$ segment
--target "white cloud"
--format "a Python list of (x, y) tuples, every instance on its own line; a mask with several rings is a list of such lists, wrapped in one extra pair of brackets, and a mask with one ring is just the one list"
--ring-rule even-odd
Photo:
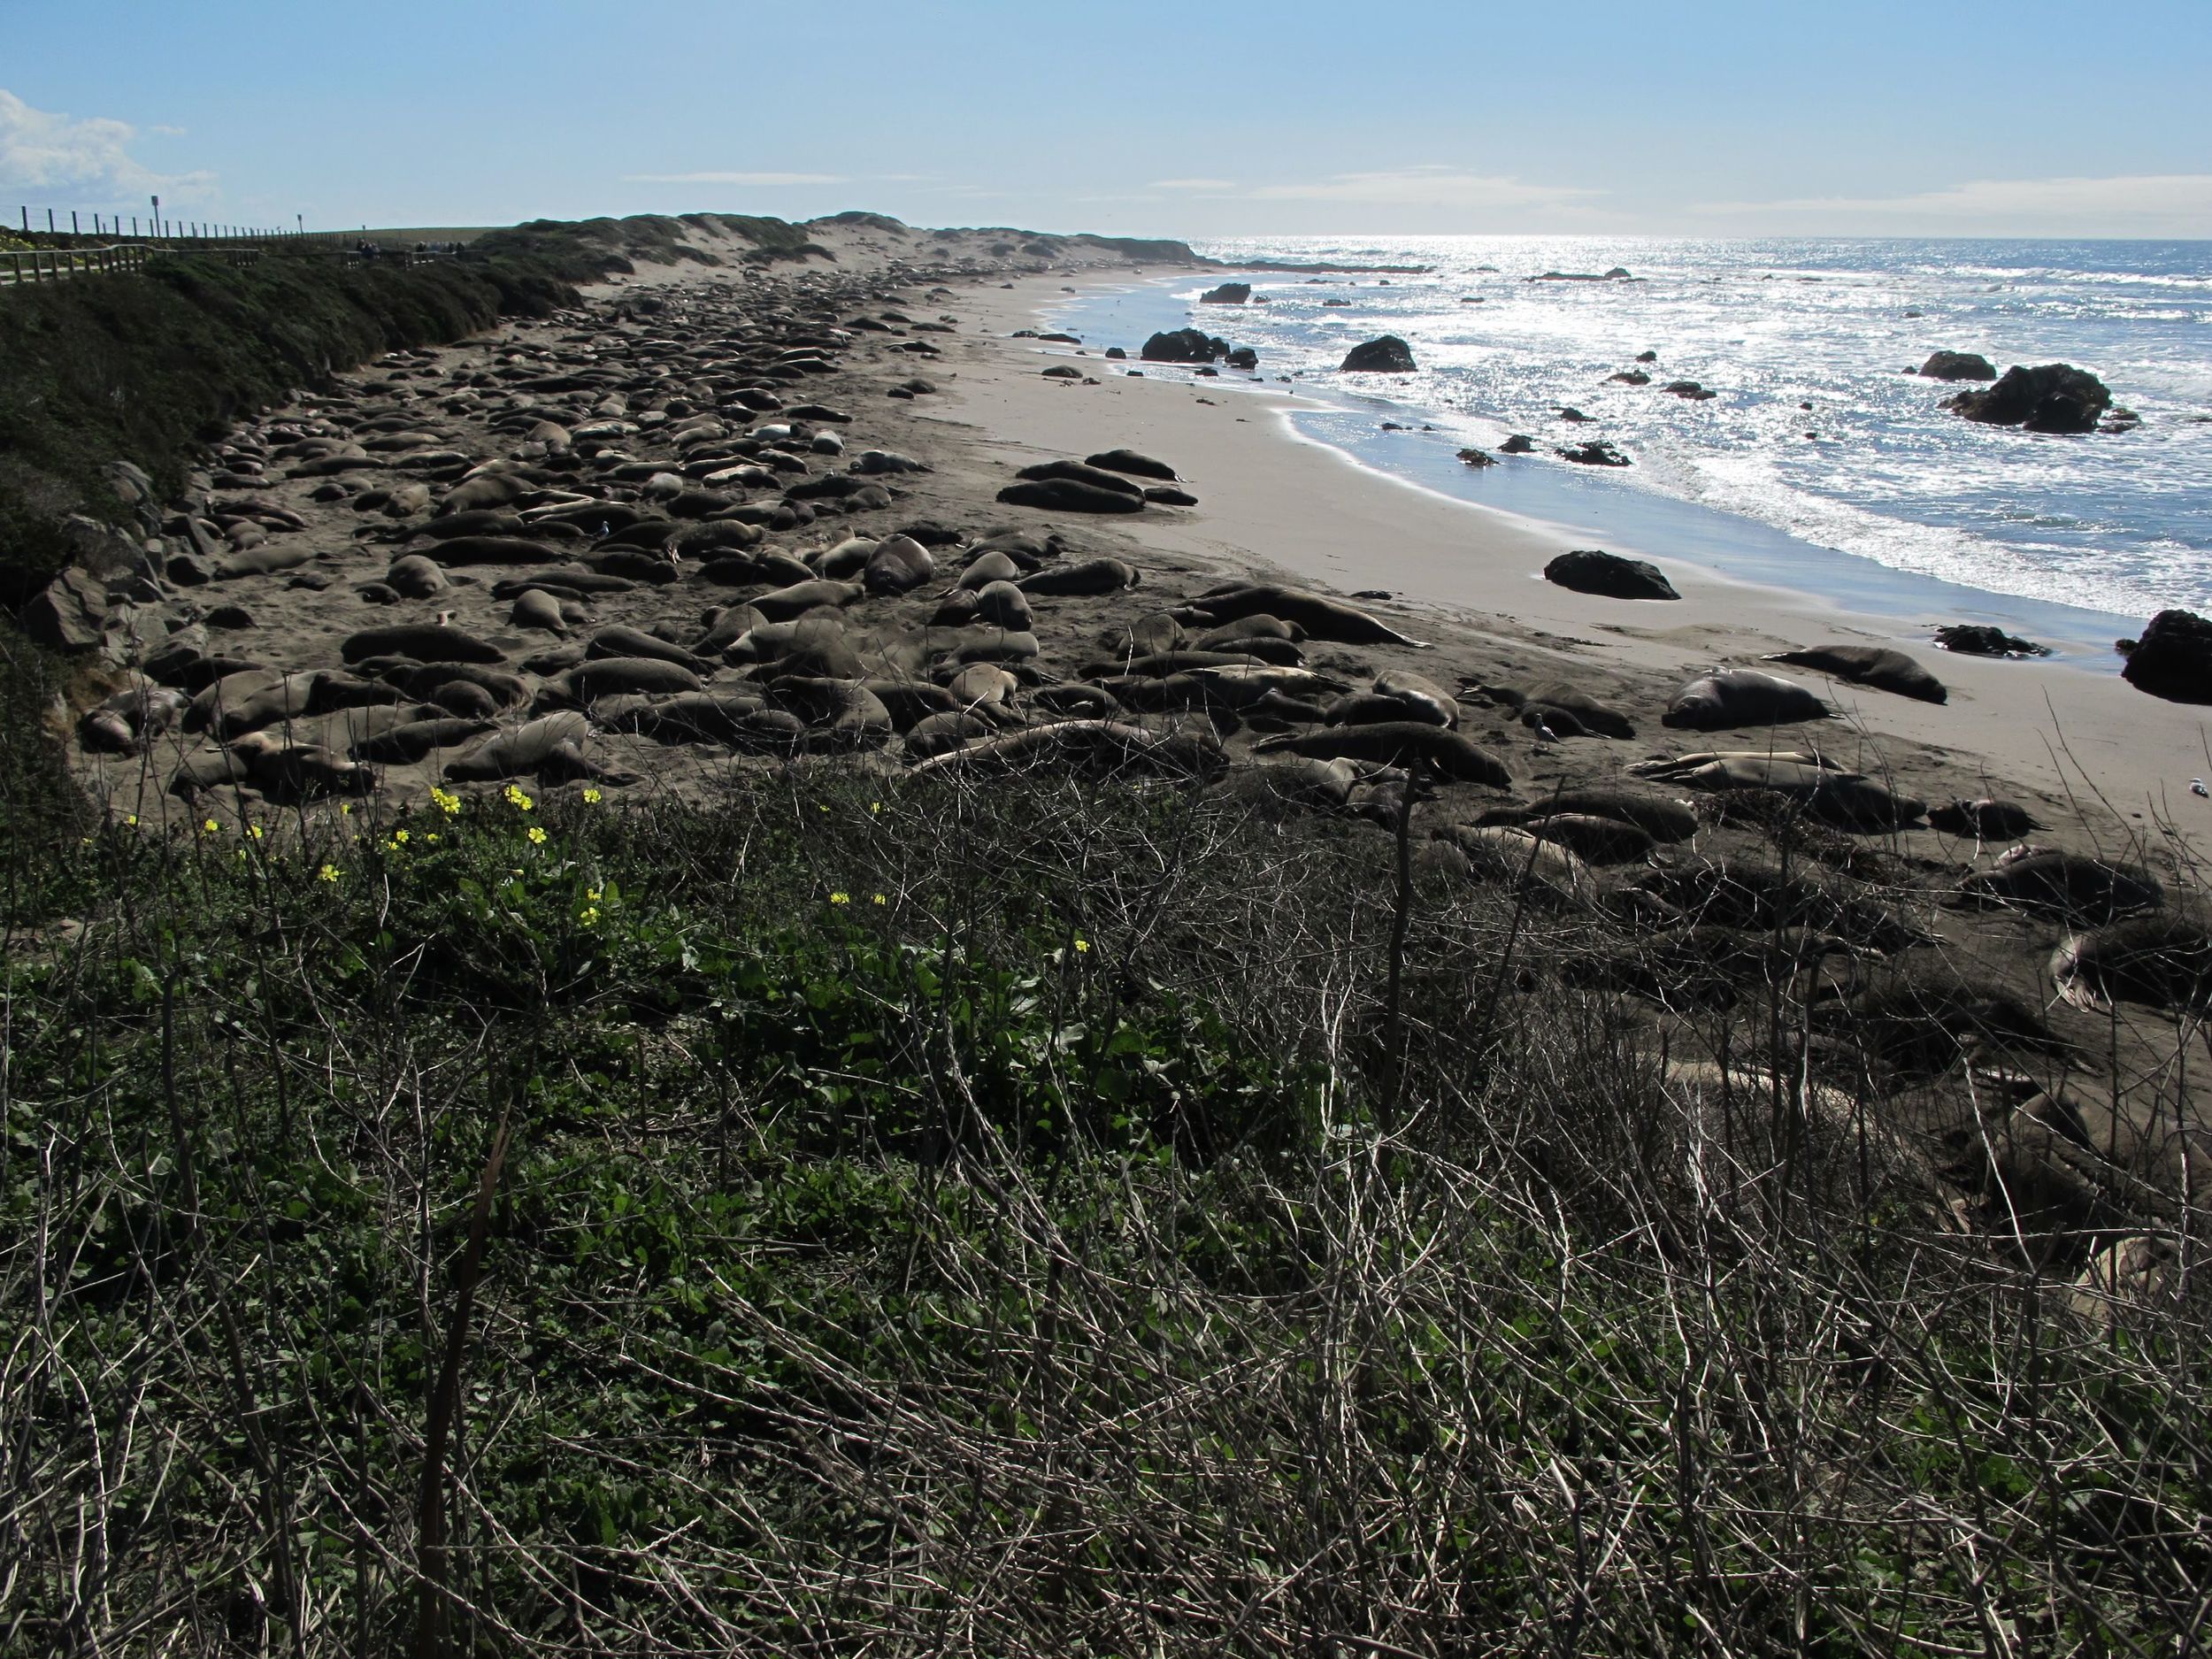
[(1998, 224), (2030, 230), (2187, 231), (2201, 234), (2212, 227), (2212, 173), (1973, 181), (1944, 189), (1901, 196), (1804, 197), (1766, 202), (1727, 202), (1701, 204), (1694, 211), (1727, 216), (1902, 222), (1922, 228), (1969, 225), (1982, 227)]
[(1225, 193), (1237, 189), (1236, 180), (1203, 178), (1180, 178), (1152, 181), (1148, 188), (1153, 189), (1201, 192), (1207, 193)]
[(683, 173), (624, 175), (625, 182), (706, 184), (731, 184), (760, 187), (777, 187), (838, 184), (851, 181), (847, 175), (788, 172), (697, 171)]
[(35, 109), (14, 94), (0, 88), (0, 185), (98, 206), (157, 192), (178, 201), (206, 196), (214, 184), (214, 174), (203, 171), (172, 175), (157, 173), (137, 161), (128, 150), (138, 132), (128, 123), (108, 118), (82, 119)]
[(1490, 209), (1563, 205), (1602, 194), (1594, 189), (1531, 183), (1515, 178), (1479, 174), (1443, 165), (1425, 165), (1394, 170), (1340, 173), (1320, 180), (1262, 186), (1249, 193), (1250, 199), (1283, 202), (1303, 201), (1406, 207)]

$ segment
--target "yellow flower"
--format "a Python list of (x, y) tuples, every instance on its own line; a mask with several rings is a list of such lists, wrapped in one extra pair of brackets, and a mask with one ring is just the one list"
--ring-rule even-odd
[(887, 903), (887, 895), (881, 893), (876, 893), (872, 895), (872, 902), (876, 905), (882, 906)]
[(249, 833), (253, 840), (257, 841), (263, 840), (265, 836), (265, 832), (261, 826), (250, 826)]
[(434, 804), (449, 816), (458, 814), (462, 803), (457, 795), (434, 785), (431, 793)]
[(411, 833), (404, 828), (395, 831), (393, 840), (396, 844), (403, 844), (409, 841), (411, 838)]
[(529, 841), (534, 845), (542, 845), (548, 839), (547, 832), (541, 826), (532, 826), (527, 833)]
[(204, 834), (212, 834), (217, 833), (220, 826), (214, 818), (209, 818), (204, 823), (202, 828)]
[(127, 817), (126, 822), (128, 826), (136, 827), (140, 822), (136, 814), (131, 814)]
[(879, 801), (871, 803), (870, 808), (871, 813), (880, 813), (881, 804)]
[(849, 894), (841, 891), (830, 893), (827, 902), (833, 906), (842, 906), (849, 903)]
[(586, 927), (595, 926), (600, 918), (600, 912), (596, 907), (588, 906), (578, 911), (578, 921)]
[(439, 841), (441, 836), (436, 833), (426, 833), (426, 843), (435, 843)]
[(603, 895), (601, 888), (587, 889), (586, 898), (588, 902), (595, 904), (600, 901)]
[(1074, 948), (1079, 954), (1088, 952), (1091, 948), (1089, 941), (1079, 936), (1073, 940)]
[(319, 879), (325, 883), (336, 883), (340, 878), (340, 872), (334, 865), (326, 863), (319, 867)]
[(588, 804), (597, 804), (603, 799), (603, 792), (595, 787), (587, 787), (582, 792), (582, 799)]
[(518, 810), (526, 812), (532, 810), (534, 803), (531, 797), (518, 786), (510, 783), (503, 792), (503, 798)]

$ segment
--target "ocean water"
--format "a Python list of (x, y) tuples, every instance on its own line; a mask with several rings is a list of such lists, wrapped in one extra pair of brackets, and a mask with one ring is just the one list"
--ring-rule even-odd
[[(1894, 617), (2007, 621), (2072, 641), (2110, 641), (2121, 625), (2170, 605), (2212, 611), (2212, 242), (1435, 237), (1235, 241), (1194, 244), (1232, 267), (1212, 277), (1144, 280), (1070, 302), (1055, 319), (1096, 349), (1192, 322), (1258, 352), (1264, 381), (1285, 378), (1312, 405), (1294, 418), (1302, 433), (1431, 488)], [(1968, 423), (1938, 406), (1956, 388), (1905, 373), (1939, 348), (1982, 353), (1997, 366), (2065, 361), (2096, 373), (2143, 424), (2132, 433), (2059, 437)], [(1420, 369), (1409, 376), (1341, 376), (1336, 367), (1350, 345), (1387, 332), (1409, 342)], [(1430, 266), (1425, 274), (1318, 276), (1233, 268), (1247, 259)], [(1613, 442), (1634, 465), (1604, 471), (1554, 458), (1553, 448), (1594, 438)], [(1535, 440), (1538, 454), (1471, 470), (1454, 458), (1463, 444), (1491, 450), (1516, 431)], [(1199, 305), (1212, 281), (1248, 277), (1265, 305)], [(1545, 272), (1602, 272), (1619, 265), (1636, 281), (1530, 282)], [(1672, 380), (1694, 380), (1717, 396), (1694, 403), (1661, 391)], [(1654, 381), (1634, 388), (1606, 377), (1640, 365)]]

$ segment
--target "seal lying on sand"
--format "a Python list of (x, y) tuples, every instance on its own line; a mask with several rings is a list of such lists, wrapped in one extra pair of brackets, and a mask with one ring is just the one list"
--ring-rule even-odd
[(1137, 772), (1172, 777), (1203, 778), (1217, 772), (1225, 763), (1217, 741), (1190, 733), (1156, 733), (1125, 722), (1109, 720), (1078, 720), (1040, 726), (939, 755), (915, 766), (917, 774), (952, 772), (1008, 772), (1060, 766), (1100, 772)]
[(1350, 758), (1410, 767), (1424, 762), (1444, 778), (1500, 788), (1510, 787), (1511, 776), (1501, 761), (1464, 737), (1434, 726), (1411, 720), (1330, 728), (1323, 731), (1273, 740), (1258, 747), (1261, 754), (1294, 754), (1318, 759)]
[(2139, 867), (2043, 848), (2024, 847), (2008, 851), (1995, 869), (1970, 875), (1961, 887), (1961, 902), (1969, 905), (2008, 905), (2078, 921), (2104, 924), (2129, 912), (2161, 908), (2164, 902), (2163, 888), (2154, 876)]
[(1525, 723), (1532, 726), (1541, 723), (1561, 738), (1592, 734), (1623, 740), (1633, 739), (1636, 728), (1625, 715), (1578, 688), (1560, 681), (1540, 682), (1524, 690), (1470, 681), (1462, 682), (1462, 696), (1472, 693), (1517, 712)]
[(1752, 726), (1771, 726), (1830, 718), (1830, 710), (1821, 699), (1794, 682), (1754, 669), (1720, 670), (1692, 680), (1675, 694), (1661, 719), (1663, 726), (1704, 731)]
[(2065, 941), (2053, 956), (2051, 972), (2061, 995), (2075, 1006), (2103, 1012), (2117, 999), (2160, 1009), (2202, 1009), (2212, 997), (2212, 938), (2201, 925), (2162, 912), (2120, 921)]
[(1934, 675), (1902, 652), (1885, 648), (1846, 645), (1830, 645), (1772, 654), (1764, 659), (1813, 669), (1853, 684), (1868, 686), (1914, 699), (1940, 704), (1947, 702), (1947, 689)]
[(1426, 649), (1425, 643), (1405, 635), (1370, 614), (1307, 590), (1268, 585), (1235, 582), (1211, 588), (1197, 595), (1177, 617), (1187, 626), (1213, 627), (1256, 614), (1265, 614), (1302, 626), (1312, 639), (1342, 643), (1391, 644)]
[(1989, 840), (2015, 839), (2044, 827), (2026, 809), (2013, 803), (1985, 798), (1970, 801), (1959, 801), (1931, 810), (1926, 816), (1932, 826), (1948, 834)]

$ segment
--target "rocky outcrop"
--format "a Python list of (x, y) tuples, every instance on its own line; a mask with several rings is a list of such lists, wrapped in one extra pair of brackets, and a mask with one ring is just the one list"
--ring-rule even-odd
[(1995, 381), (1998, 373), (1988, 359), (1978, 354), (1938, 349), (1931, 356), (1916, 373), (1921, 376), (1946, 381)]
[(1621, 454), (1609, 442), (1594, 440), (1579, 445), (1555, 449), (1555, 453), (1563, 459), (1583, 465), (1608, 467), (1625, 467), (1632, 465), (1631, 458)]
[(1629, 558), (1600, 550), (1578, 549), (1556, 557), (1545, 567), (1545, 580), (1576, 592), (1622, 599), (1673, 601), (1680, 597), (1663, 572), (1647, 561)]
[(2120, 643), (2126, 659), (2122, 676), (2142, 691), (2170, 701), (2198, 704), (2212, 703), (2212, 622), (2191, 611), (2168, 609), (2154, 617), (2138, 641)]
[(1207, 335), (1200, 329), (1187, 328), (1156, 333), (1146, 342), (1141, 353), (1141, 359), (1148, 362), (1208, 364), (1227, 354), (1230, 349), (1225, 341)]
[(1200, 303), (1219, 304), (1242, 304), (1250, 301), (1252, 291), (1250, 284), (1228, 280), (1200, 296)]
[(1256, 370), (1258, 361), (1256, 349), (1248, 347), (1239, 347), (1231, 349), (1223, 359), (1226, 366), (1233, 369), (1248, 371)]
[(1948, 625), (1935, 629), (1934, 642), (1943, 649), (1957, 654), (2001, 657), (2049, 656), (2048, 648), (1988, 625)]
[(1394, 335), (1385, 335), (1354, 347), (1340, 364), (1340, 373), (1415, 373), (1417, 367), (1408, 343), (1402, 339)]
[(1962, 392), (1947, 400), (1943, 406), (1970, 420), (1986, 424), (2016, 426), (2039, 433), (2078, 434), (2093, 432), (2112, 403), (2110, 391), (2096, 376), (2062, 363), (2030, 368), (2015, 365), (1989, 389)]
[(37, 642), (64, 652), (79, 653), (97, 649), (102, 643), (109, 605), (104, 584), (81, 567), (71, 566), (56, 578), (24, 608), (19, 619), (26, 633)]
[(1525, 279), (1530, 282), (1595, 282), (1635, 280), (1627, 269), (1615, 266), (1601, 273), (1548, 272)]

